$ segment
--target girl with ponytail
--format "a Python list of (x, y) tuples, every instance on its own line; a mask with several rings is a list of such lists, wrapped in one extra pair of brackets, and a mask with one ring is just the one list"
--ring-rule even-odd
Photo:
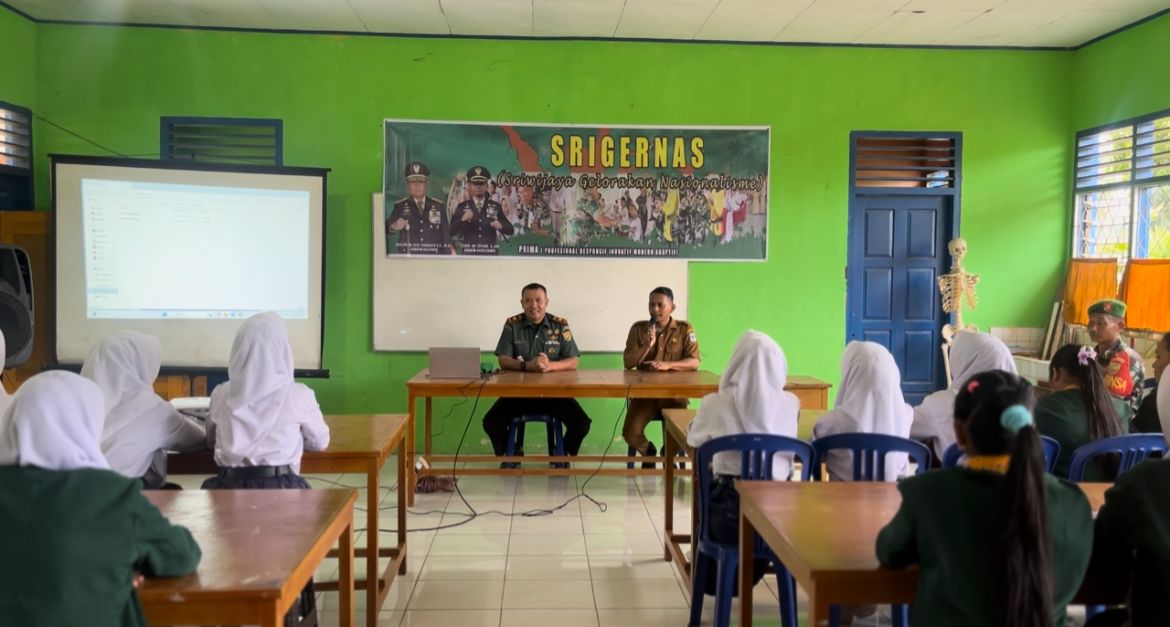
[(1092, 519), (1088, 500), (1075, 485), (1046, 474), (1040, 437), (1032, 422), (1033, 391), (1028, 383), (1012, 373), (996, 370), (978, 374), (962, 384), (955, 398), (955, 435), (968, 460), (968, 466), (945, 469), (907, 478), (898, 485), (903, 498), (899, 511), (878, 536), (876, 550), (880, 563), (894, 569), (919, 564), (918, 592), (910, 614), (912, 625), (1039, 627), (1064, 626), (1066, 607), (1079, 587), (1088, 564), (1092, 541)]
[[(1040, 433), (1059, 441), (1061, 452), (1053, 471), (1057, 476), (1067, 477), (1071, 460), (1076, 448), (1094, 441), (1126, 433), (1128, 429), (1120, 418), (1126, 411), (1124, 403), (1109, 393), (1105, 385), (1101, 368), (1097, 361), (1097, 353), (1093, 347), (1067, 344), (1056, 351), (1050, 362), (1049, 381), (1054, 391), (1036, 404), (1036, 426)], [(1117, 460), (1102, 456), (1090, 462), (1086, 467), (1083, 481), (1100, 481), (1111, 480), (1116, 471)]]

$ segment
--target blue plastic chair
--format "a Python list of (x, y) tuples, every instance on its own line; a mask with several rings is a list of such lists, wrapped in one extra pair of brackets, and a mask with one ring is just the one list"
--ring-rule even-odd
[[(547, 437), (549, 454), (562, 456), (566, 455), (563, 440), (563, 427), (559, 419), (554, 416), (546, 415), (524, 415), (515, 417), (509, 425), (506, 441), (505, 456), (513, 456), (518, 446), (523, 441), (525, 431), (524, 426), (529, 422), (544, 422), (547, 427)], [(557, 463), (553, 467), (565, 467), (565, 464)], [(518, 463), (513, 463), (512, 467), (518, 467)]]
[(921, 474), (929, 470), (932, 457), (929, 448), (920, 442), (905, 438), (883, 434), (863, 433), (843, 433), (816, 439), (812, 443), (814, 454), (814, 479), (823, 480), (822, 465), (828, 451), (846, 449), (853, 452), (853, 481), (885, 481), (885, 458), (888, 453), (906, 453), (917, 465), (916, 474)]
[[(891, 453), (906, 453), (916, 464), (916, 474), (923, 474), (930, 469), (932, 456), (929, 448), (922, 443), (906, 438), (884, 434), (862, 433), (845, 433), (823, 437), (813, 441), (814, 457), (814, 477), (825, 480), (822, 463), (829, 451), (845, 449), (853, 453), (853, 481), (885, 481), (885, 457)], [(892, 624), (896, 627), (907, 627), (909, 623), (909, 607), (905, 605), (892, 605)], [(831, 606), (829, 619), (830, 625), (836, 627), (840, 622), (840, 606)]]
[(1113, 453), (1120, 454), (1121, 460), (1118, 470), (1118, 476), (1132, 468), (1138, 463), (1148, 458), (1155, 453), (1165, 453), (1168, 449), (1167, 442), (1162, 434), (1131, 434), (1106, 438), (1080, 446), (1074, 451), (1069, 470), (1069, 481), (1078, 482), (1082, 480), (1086, 463), (1096, 456)]
[[(730, 624), (731, 602), (738, 568), (739, 548), (737, 544), (722, 544), (710, 539), (709, 518), (706, 514), (712, 484), (714, 480), (712, 462), (717, 452), (738, 452), (741, 456), (740, 480), (772, 480), (772, 462), (776, 454), (791, 454), (802, 462), (801, 480), (808, 480), (813, 451), (808, 443), (784, 436), (765, 434), (741, 434), (716, 438), (700, 446), (696, 452), (695, 469), (699, 483), (699, 523), (697, 548), (693, 565), (691, 608), (689, 625), (698, 625), (700, 621), (709, 560), (715, 559), (718, 582), (715, 598), (715, 627), (726, 627)], [(757, 535), (755, 542), (755, 555), (770, 560), (774, 564), (778, 583), (781, 620), (783, 627), (797, 627), (797, 609), (795, 580)]]
[[(1054, 468), (1061, 451), (1061, 447), (1058, 441), (1046, 436), (1041, 436), (1041, 441), (1044, 453), (1046, 469), (1050, 474)], [(948, 468), (956, 466), (961, 458), (963, 453), (957, 444), (952, 444), (944, 453), (942, 463), (943, 468)]]

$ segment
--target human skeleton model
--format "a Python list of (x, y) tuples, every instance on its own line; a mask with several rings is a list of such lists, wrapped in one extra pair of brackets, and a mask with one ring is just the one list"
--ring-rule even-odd
[(942, 332), (944, 340), (943, 350), (948, 382), (950, 377), (949, 349), (957, 332), (963, 330), (978, 331), (977, 327), (973, 325), (963, 326), (962, 313), (964, 298), (968, 307), (974, 310), (979, 303), (975, 288), (980, 279), (980, 275), (968, 273), (962, 266), (962, 260), (967, 251), (967, 243), (961, 237), (949, 241), (948, 250), (952, 258), (951, 272), (937, 278), (939, 290), (942, 296), (942, 309), (953, 316), (953, 323), (944, 325)]

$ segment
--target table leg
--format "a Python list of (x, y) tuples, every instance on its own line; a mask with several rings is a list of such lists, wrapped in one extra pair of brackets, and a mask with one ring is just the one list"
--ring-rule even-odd
[(414, 506), (414, 494), (415, 482), (413, 458), (417, 449), (415, 425), (416, 421), (416, 397), (414, 391), (408, 391), (408, 423), (405, 437), (408, 439), (406, 469), (405, 475), (400, 473), (398, 477), (400, 484), (405, 480), (407, 493), (407, 505)]
[[(260, 627), (279, 627), (283, 625), (284, 618), (284, 614), (278, 610), (275, 601), (268, 607), (264, 608), (260, 622)], [(298, 599), (301, 592), (297, 591)]]
[(349, 523), (341, 535), (339, 542), (339, 569), (338, 580), (340, 623), (340, 627), (352, 627), (355, 618), (354, 601), (355, 592), (354, 569), (354, 555), (353, 522), (351, 513)]
[(380, 479), (377, 461), (371, 461), (367, 468), (367, 509), (366, 532), (367, 539), (366, 554), (366, 592), (367, 596), (366, 611), (366, 627), (376, 627), (378, 620), (380, 608), (378, 601), (381, 587), (381, 575), (379, 567), (379, 535)]
[(424, 442), (424, 456), (429, 457), (432, 453), (433, 449), (432, 432), (432, 397), (428, 396), (424, 398), (425, 414), (424, 429), (425, 433)]
[[(407, 555), (406, 551), (407, 533), (407, 493), (400, 480), (397, 492), (397, 545), (402, 552), (398, 572), (401, 576), (407, 573)], [(405, 468), (409, 465), (406, 450), (406, 442), (405, 437), (399, 442), (398, 451), (399, 462), (398, 471), (398, 477), (405, 477)]]
[(739, 581), (740, 625), (752, 625), (752, 607), (754, 552), (754, 543), (755, 531), (751, 523), (745, 515), (741, 504), (740, 519), (739, 560)]
[(672, 543), (673, 525), (674, 483), (674, 472), (675, 446), (673, 446), (673, 438), (667, 430), (664, 436), (664, 500), (665, 504), (664, 519), (664, 538), (665, 542), (664, 553), (664, 560), (668, 562), (672, 559), (671, 547)]
[(819, 627), (829, 625), (830, 621), (831, 605), (824, 594), (817, 594), (815, 583), (807, 592), (809, 600), (808, 610), (809, 614), (809, 625), (813, 627)]

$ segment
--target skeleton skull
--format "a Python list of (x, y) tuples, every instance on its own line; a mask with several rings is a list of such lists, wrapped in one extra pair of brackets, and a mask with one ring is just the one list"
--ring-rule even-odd
[(967, 251), (967, 244), (965, 240), (961, 238), (957, 238), (950, 241), (948, 245), (948, 250), (953, 259), (953, 263), (959, 264)]

